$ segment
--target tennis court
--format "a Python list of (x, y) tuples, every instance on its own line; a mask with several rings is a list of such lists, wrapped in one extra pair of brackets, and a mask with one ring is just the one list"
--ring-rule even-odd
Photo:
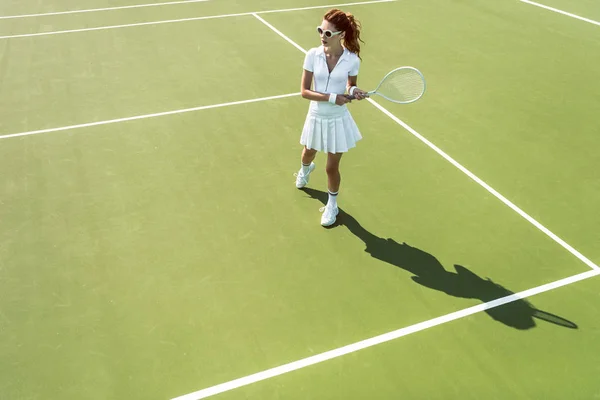
[[(594, 0), (413, 1), (227, 0), (152, 2), (145, 0), (59, 0), (36, 2), (7, 0), (0, 8), (0, 399), (495, 399), (600, 399), (600, 319), (600, 212), (598, 110), (600, 106), (600, 5)], [(320, 43), (314, 29), (332, 6), (351, 12), (363, 23), (359, 87), (370, 91), (391, 69), (404, 65), (418, 67), (427, 80), (427, 93), (414, 104), (398, 105), (377, 97), (348, 105), (365, 138), (342, 159), (339, 221), (329, 230), (319, 226), (320, 210), (327, 197), (325, 157), (320, 153), (308, 187), (296, 190), (293, 175), (301, 165), (299, 137), (309, 104), (299, 94), (304, 52)]]

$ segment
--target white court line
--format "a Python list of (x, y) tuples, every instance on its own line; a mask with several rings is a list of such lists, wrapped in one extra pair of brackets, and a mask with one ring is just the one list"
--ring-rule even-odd
[(13, 19), (33, 17), (48, 16), (71, 14), (84, 13), (107, 11), (115, 10), (128, 9), (150, 7), (170, 5), (178, 4), (191, 3), (206, 2), (211, 0), (185, 0), (179, 1), (157, 3), (142, 4), (136, 5), (124, 6), (104, 8), (88, 9), (54, 12), (35, 14), (16, 15), (8, 16), (0, 16), (0, 19)]
[[(375, 101), (370, 98), (367, 100), (385, 114), (412, 134), (477, 183), (536, 227), (572, 254), (594, 270), (600, 270), (600, 268), (587, 258), (541, 224), (518, 207), (455, 160), (413, 129)], [(306, 50), (294, 42), (292, 40), (263, 19), (256, 15), (253, 15), (276, 33), (287, 41), (291, 43), (298, 49), (306, 54)]]
[(306, 52), (303, 48), (286, 36), (265, 20), (259, 16), (255, 13), (251, 14), (260, 21), (266, 25), (275, 32), (295, 47), (302, 52), (306, 53)]
[(115, 119), (82, 124), (53, 128), (4, 135), (0, 135), (0, 140), (4, 139), (27, 136), (39, 134), (71, 130), (89, 127), (111, 124), (121, 122), (131, 121), (170, 115), (180, 114), (190, 112), (224, 107), (236, 105), (246, 104), (290, 97), (299, 96), (301, 93), (292, 93), (260, 98), (224, 103), (170, 111)]
[(469, 177), (509, 207), (568, 251), (591, 268), (595, 270), (600, 270), (600, 268), (587, 258), (544, 226), (490, 186), (455, 160), (432, 143), (394, 115), (376, 102), (371, 99), (367, 99), (374, 105), (389, 117), (416, 137)]
[(567, 12), (551, 7), (542, 4), (527, 0), (520, 0), (521, 2), (536, 6), (551, 11), (564, 15), (577, 19), (596, 25), (600, 26), (600, 22), (590, 19), (586, 18)]
[(290, 372), (380, 344), (462, 318), (503, 305), (593, 277), (600, 274), (599, 270), (586, 272), (540, 286), (455, 312), (413, 325), (332, 350), (257, 373), (174, 398), (173, 400), (199, 400)]
[(222, 18), (232, 17), (247, 16), (258, 14), (277, 13), (307, 10), (351, 6), (362, 5), (393, 2), (397, 0), (375, 0), (368, 1), (317, 6), (283, 9), (259, 11), (240, 13), (218, 15), (168, 20), (164, 20), (138, 23), (107, 26), (69, 30), (44, 32), (28, 34), (21, 34), (4, 36), (0, 36), (0, 39), (20, 38), (42, 36), (64, 34), (69, 33), (84, 32), (133, 27), (174, 23)]

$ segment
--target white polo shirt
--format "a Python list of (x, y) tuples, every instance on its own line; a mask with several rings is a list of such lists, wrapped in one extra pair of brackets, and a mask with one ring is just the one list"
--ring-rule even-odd
[[(310, 49), (306, 55), (303, 68), (308, 71), (313, 72), (314, 90), (321, 93), (332, 94), (330, 93), (343, 94), (346, 92), (346, 87), (349, 76), (357, 76), (360, 68), (360, 60), (358, 56), (345, 48), (336, 65), (330, 74), (323, 46), (318, 47)], [(323, 102), (311, 101), (309, 111), (321, 115), (339, 115), (344, 113), (347, 109), (346, 105), (340, 106), (334, 105), (328, 102)]]

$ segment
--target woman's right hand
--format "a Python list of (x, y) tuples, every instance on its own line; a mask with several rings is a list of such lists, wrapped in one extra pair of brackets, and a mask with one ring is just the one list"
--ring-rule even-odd
[(339, 106), (341, 106), (348, 103), (351, 103), (351, 101), (346, 95), (342, 95), (338, 94), (336, 97), (336, 104)]

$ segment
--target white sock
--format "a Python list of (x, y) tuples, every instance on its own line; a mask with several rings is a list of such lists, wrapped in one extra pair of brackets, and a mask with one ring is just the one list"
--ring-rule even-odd
[(331, 191), (328, 191), (328, 201), (327, 206), (329, 207), (333, 207), (333, 208), (337, 207), (337, 196), (339, 192), (332, 193)]
[(308, 165), (304, 165), (302, 162), (301, 166), (302, 164), (302, 173), (305, 175), (309, 173), (310, 163)]

